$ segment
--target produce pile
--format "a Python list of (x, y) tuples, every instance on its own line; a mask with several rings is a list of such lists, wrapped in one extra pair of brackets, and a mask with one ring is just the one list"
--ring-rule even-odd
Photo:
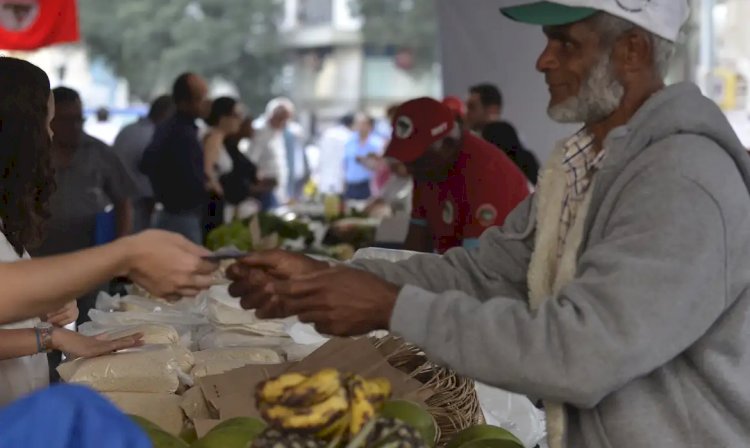
[[(300, 220), (287, 221), (273, 214), (259, 213), (251, 218), (243, 220), (238, 220), (218, 227), (209, 233), (207, 237), (206, 246), (213, 251), (231, 247), (243, 251), (275, 249), (285, 247), (285, 243), (296, 242), (298, 247), (302, 248), (303, 253), (331, 258), (342, 261), (351, 260), (355, 251), (355, 246), (346, 242), (331, 240), (324, 241), (325, 245), (321, 246), (313, 245), (314, 235), (307, 223)], [(365, 230), (369, 236), (364, 238), (371, 243), (374, 235), (374, 229)]]
[[(433, 448), (438, 437), (434, 418), (416, 403), (399, 400), (390, 400), (391, 386), (386, 379), (366, 379), (331, 369), (324, 369), (314, 374), (286, 373), (261, 383), (256, 387), (255, 396), (263, 420), (245, 417), (224, 421), (199, 439), (192, 433), (185, 433), (178, 439), (143, 418), (134, 417), (135, 421), (148, 433), (156, 448), (422, 448)], [(481, 425), (463, 431), (447, 444), (447, 448), (519, 448), (524, 446), (511, 434), (500, 428)]]
[[(209, 233), (207, 237), (207, 247), (212, 250), (233, 246), (242, 251), (257, 249), (259, 237), (268, 237), (275, 234), (281, 243), (286, 240), (296, 240), (303, 239), (308, 246), (313, 240), (314, 236), (307, 224), (301, 221), (287, 221), (275, 215), (264, 213), (259, 213), (252, 218), (234, 221), (218, 227)], [(254, 219), (257, 219), (259, 235), (253, 235), (252, 224)]]

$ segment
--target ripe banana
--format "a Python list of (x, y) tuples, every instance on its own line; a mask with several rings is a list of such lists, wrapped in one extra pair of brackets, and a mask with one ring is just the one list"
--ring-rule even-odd
[(351, 416), (347, 411), (343, 416), (318, 432), (316, 433), (316, 437), (323, 440), (330, 441), (338, 438), (341, 439), (348, 435), (349, 424)]
[(392, 389), (389, 381), (384, 378), (376, 378), (369, 380), (364, 380), (363, 384), (365, 393), (368, 400), (377, 405), (381, 404), (391, 396)]
[(358, 434), (362, 429), (375, 415), (376, 410), (373, 404), (367, 397), (365, 386), (365, 382), (360, 376), (353, 376), (349, 378), (347, 386), (348, 386), (350, 406), (349, 409), (351, 417), (349, 425), (349, 434), (351, 438)]
[(273, 405), (269, 404), (261, 405), (260, 410), (262, 417), (273, 427), (296, 431), (319, 432), (326, 428), (346, 414), (349, 407), (349, 402), (346, 391), (340, 388), (338, 392), (320, 403), (305, 407), (291, 407), (280, 404)]
[(256, 390), (256, 399), (258, 404), (265, 403), (272, 404), (276, 404), (287, 391), (308, 379), (308, 376), (298, 373), (286, 373), (276, 378), (268, 380), (259, 384)]
[(343, 387), (341, 375), (336, 369), (324, 369), (308, 378), (302, 382), (285, 390), (277, 402), (286, 406), (293, 407), (307, 407), (326, 400), (340, 391)]

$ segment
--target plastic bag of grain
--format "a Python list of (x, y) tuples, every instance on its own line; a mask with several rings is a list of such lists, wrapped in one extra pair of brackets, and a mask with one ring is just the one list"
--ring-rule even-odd
[(192, 354), (183, 347), (176, 345), (152, 345), (123, 351), (110, 355), (85, 359), (81, 358), (61, 364), (57, 369), (64, 382), (83, 384), (101, 392), (173, 393), (180, 388), (180, 378), (192, 369), (194, 362)]
[(117, 407), (125, 413), (139, 416), (146, 419), (160, 427), (171, 434), (178, 436), (183, 429), (184, 425), (183, 412), (181, 406), (183, 398), (175, 394), (157, 393), (110, 392), (102, 394), (108, 399)]
[(237, 347), (256, 347), (279, 348), (293, 341), (288, 337), (280, 337), (262, 336), (241, 332), (227, 331), (214, 329), (206, 334), (198, 341), (198, 346), (200, 350), (206, 350)]
[(219, 330), (240, 332), (262, 336), (277, 337), (283, 337), (287, 336), (282, 320), (264, 320), (258, 319), (253, 311), (243, 310), (240, 305), (238, 300), (230, 296), (226, 286), (214, 286), (208, 292), (207, 318), (214, 327)]
[(207, 350), (193, 353), (195, 364), (191, 373), (193, 377), (198, 378), (212, 375), (216, 375), (249, 365), (258, 364), (276, 364), (284, 362), (284, 358), (276, 351), (268, 348), (256, 347), (236, 347), (231, 348)]
[(132, 335), (136, 333), (143, 333), (143, 341), (144, 345), (170, 345), (174, 344), (189, 345), (189, 334), (185, 337), (181, 338), (174, 326), (163, 324), (151, 324), (131, 325), (119, 327), (106, 328), (90, 322), (86, 322), (79, 328), (79, 332), (88, 336), (96, 336), (101, 335), (109, 339), (115, 339)]

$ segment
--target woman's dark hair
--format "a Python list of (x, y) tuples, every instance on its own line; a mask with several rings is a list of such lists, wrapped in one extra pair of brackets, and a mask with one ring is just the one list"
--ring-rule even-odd
[(233, 115), (238, 100), (230, 97), (221, 97), (216, 99), (212, 102), (210, 114), (205, 121), (210, 126), (214, 126), (218, 125), (221, 118)]
[(50, 94), (50, 82), (44, 71), (29, 62), (9, 57), (0, 57), (0, 218), (2, 222), (2, 232), (20, 256), (26, 248), (41, 243), (43, 222), (49, 217), (48, 201), (55, 188), (53, 173), (50, 161), (51, 140), (48, 131), (48, 101)]

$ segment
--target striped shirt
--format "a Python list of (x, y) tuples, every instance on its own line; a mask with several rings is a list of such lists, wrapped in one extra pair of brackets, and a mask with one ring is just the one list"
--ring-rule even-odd
[(567, 190), (564, 198), (560, 222), (560, 228), (558, 250), (558, 257), (562, 255), (571, 226), (575, 220), (580, 203), (589, 187), (594, 173), (601, 165), (605, 157), (605, 151), (595, 152), (593, 136), (584, 128), (572, 137), (564, 144), (565, 152), (563, 160), (563, 165), (567, 178)]

